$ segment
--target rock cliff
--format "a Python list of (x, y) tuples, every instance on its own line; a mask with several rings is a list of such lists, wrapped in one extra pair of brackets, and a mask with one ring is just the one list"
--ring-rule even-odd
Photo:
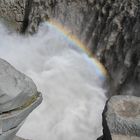
[(8, 26), (13, 28), (17, 30), (18, 31), (20, 31), (22, 26), (24, 22), (25, 12), (25, 6), (26, 4), (24, 0), (1, 0), (0, 3), (0, 20), (6, 23), (7, 25)]
[(140, 37), (140, 4), (139, 0), (133, 0), (131, 1), (125, 0), (74, 0), (76, 1), (71, 0), (67, 1), (67, 0), (58, 1), (60, 0), (51, 0), (49, 1), (42, 0), (38, 1), (33, 1), (31, 10), (29, 16), (29, 20), (28, 31), (32, 32), (36, 31), (38, 24), (42, 21), (46, 19), (54, 19), (70, 29), (73, 34), (77, 35), (82, 42), (86, 44), (86, 45), (96, 56), (104, 65), (109, 73), (111, 86), (111, 94), (126, 94), (140, 96), (139, 92), (140, 78), (140, 49), (139, 45)]

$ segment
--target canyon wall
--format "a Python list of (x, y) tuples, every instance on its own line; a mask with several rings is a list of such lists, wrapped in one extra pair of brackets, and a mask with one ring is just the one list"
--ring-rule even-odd
[[(13, 28), (17, 31), (21, 33), (33, 33), (37, 32), (40, 23), (52, 19), (60, 23), (65, 27), (70, 29), (72, 34), (76, 35), (90, 50), (105, 67), (108, 71), (110, 87), (109, 92), (109, 96), (121, 94), (122, 95), (131, 95), (140, 96), (140, 29), (140, 0), (0, 0), (0, 20), (6, 24), (9, 28)], [(139, 107), (140, 107), (139, 98), (132, 97), (128, 96), (116, 96), (111, 98), (107, 103), (103, 114), (103, 118), (104, 136), (98, 139), (103, 140), (133, 139), (138, 140), (139, 138), (140, 123), (136, 121), (140, 118), (135, 119), (140, 113)], [(114, 105), (117, 110), (111, 109)], [(123, 111), (118, 109), (125, 107)], [(123, 101), (125, 103), (122, 105)], [(136, 104), (135, 102), (139, 102)], [(129, 121), (131, 118), (131, 122)], [(122, 126), (122, 122), (124, 125)]]
[(110, 90), (111, 95), (114, 94), (123, 94), (134, 95), (139, 96), (140, 84), (140, 26), (139, 21), (140, 23), (140, 4), (139, 0), (130, 0), (132, 1), (124, 0), (73, 0), (68, 0), (70, 1), (64, 0), (51, 0), (49, 1), (41, 0), (39, 1), (33, 1), (31, 10), (29, 16), (29, 24), (27, 30), (32, 33), (32, 32), (36, 31), (39, 24), (42, 21), (50, 19), (54, 19), (70, 29), (72, 34), (75, 34), (96, 56), (105, 66), (109, 74), (111, 87)]

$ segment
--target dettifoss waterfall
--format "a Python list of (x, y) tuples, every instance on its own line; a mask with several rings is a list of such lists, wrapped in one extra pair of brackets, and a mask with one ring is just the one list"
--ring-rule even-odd
[(24, 73), (33, 79), (37, 86), (39, 91), (41, 91), (43, 95), (43, 101), (41, 105), (35, 110), (31, 114), (26, 121), (18, 133), (19, 136), (33, 140), (96, 140), (96, 138), (102, 135), (102, 113), (106, 100), (105, 94), (106, 90), (103, 87), (103, 83), (105, 80), (106, 76), (103, 69), (97, 61), (93, 58), (88, 56), (88, 54), (80, 48), (79, 44), (75, 43), (70, 39), (58, 28), (48, 23), (44, 23), (44, 24), (40, 26), (38, 33), (31, 36), (22, 36), (18, 34), (8, 30), (4, 25), (0, 24), (0, 57), (6, 60), (11, 64), (17, 69)]

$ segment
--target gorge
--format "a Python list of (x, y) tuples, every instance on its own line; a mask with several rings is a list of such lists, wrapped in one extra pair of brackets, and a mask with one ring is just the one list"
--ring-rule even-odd
[[(68, 29), (70, 35), (73, 35), (77, 37), (104, 66), (106, 69), (108, 74), (108, 78), (105, 86), (107, 86), (107, 97), (110, 97), (114, 95), (131, 95), (136, 96), (139, 101), (140, 92), (139, 94), (140, 88), (140, 36), (140, 0), (74, 0), (0, 0), (0, 17), (2, 24), (3, 22), (12, 33), (14, 29), (19, 33), (27, 35), (31, 34), (36, 36), (35, 33), (39, 34), (40, 30), (40, 26), (42, 22), (50, 21), (51, 20), (55, 22), (60, 24)], [(1, 50), (1, 54), (0, 57), (2, 57), (22, 71), (22, 67), (27, 70), (26, 64), (20, 68), (12, 59), (12, 57), (6, 58), (6, 54), (10, 48), (8, 48), (5, 52)], [(139, 140), (139, 137), (137, 133), (122, 133), (122, 135), (134, 135)], [(17, 52), (16, 52), (12, 52), (16, 59), (26, 57), (21, 55), (17, 56)], [(14, 45), (22, 43), (23, 45), (25, 40), (24, 40), (19, 37), (20, 39)], [(139, 116), (140, 112), (140, 106), (138, 101), (137, 111)], [(22, 51), (30, 56), (31, 54), (27, 52), (21, 47)], [(38, 67), (42, 60), (33, 67)], [(7, 31), (0, 34), (5, 34), (8, 38)], [(136, 131), (140, 131), (139, 126), (137, 126)], [(32, 73), (30, 71), (26, 74), (30, 75)], [(138, 115), (138, 124), (140, 118)], [(111, 139), (115, 140), (118, 138), (113, 138)], [(46, 50), (42, 50), (41, 54), (42, 53)], [(125, 139), (132, 139), (130, 138), (122, 138)], [(29, 42), (24, 44), (26, 46)], [(42, 31), (42, 33), (47, 34), (46, 33)], [(42, 39), (45, 35), (42, 35)], [(32, 51), (37, 51), (35, 50), (29, 50)], [(108, 136), (106, 139), (109, 140)], [(18, 52), (20, 55), (20, 50)], [(36, 53), (36, 58), (38, 55)], [(15, 43), (17, 39), (16, 37)], [(38, 68), (38, 72), (40, 69)]]

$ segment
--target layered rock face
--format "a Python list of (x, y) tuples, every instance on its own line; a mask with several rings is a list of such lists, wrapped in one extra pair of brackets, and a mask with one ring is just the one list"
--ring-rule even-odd
[(35, 85), (32, 80), (23, 74), (18, 71), (12, 66), (8, 63), (2, 59), (0, 59), (0, 140), (13, 140), (15, 136), (16, 133), (22, 125), (27, 116), (41, 103), (42, 99), (42, 97), (40, 93), (39, 94)]
[(113, 96), (108, 102), (105, 108), (103, 115), (103, 130), (104, 134), (103, 138), (100, 138), (100, 140), (139, 140), (140, 138), (140, 97), (128, 96)]
[[(38, 25), (42, 22), (50, 19), (54, 19), (70, 29), (72, 34), (76, 35), (96, 56), (104, 65), (109, 73), (111, 86), (110, 91), (111, 95), (120, 94), (124, 94), (140, 96), (139, 92), (140, 88), (140, 49), (139, 45), (140, 39), (140, 4), (139, 0), (130, 0), (132, 1), (124, 0), (74, 0), (46, 0), (13, 0), (11, 4), (9, 0), (2, 0), (0, 4), (1, 5), (3, 4), (4, 9), (10, 9), (10, 13), (4, 14), (0, 11), (0, 15), (4, 15), (3, 17), (7, 18), (12, 21), (14, 20), (17, 24), (17, 28), (20, 28), (20, 32), (28, 32), (33, 33), (37, 31)], [(17, 5), (17, 3), (22, 6), (14, 11), (11, 5)], [(15, 19), (9, 18), (12, 14), (15, 15)], [(20, 20), (16, 20), (18, 19), (16, 17), (20, 17)], [(19, 23), (17, 21), (24, 21)]]

